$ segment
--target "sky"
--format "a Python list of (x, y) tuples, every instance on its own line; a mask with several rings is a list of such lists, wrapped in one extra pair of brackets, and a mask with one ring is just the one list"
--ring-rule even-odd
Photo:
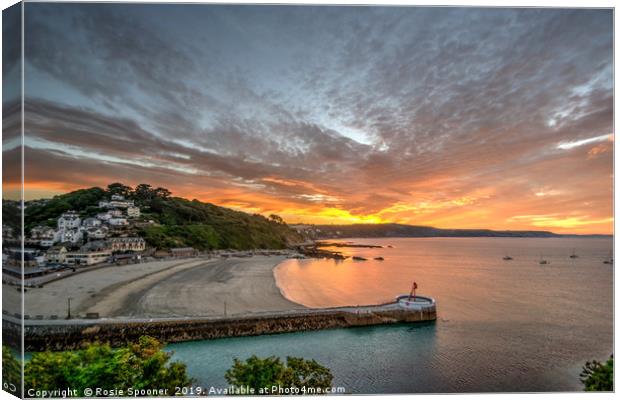
[[(84, 187), (101, 186), (118, 181), (131, 185), (142, 183), (166, 187), (176, 195), (254, 213), (279, 214), (289, 223), (370, 223), (391, 222), (451, 228), (530, 229), (569, 233), (611, 233), (613, 228), (613, 18), (611, 10), (454, 8), (150, 5), (29, 3), (25, 4), (25, 174), (27, 199), (46, 197)], [(17, 160), (20, 140), (5, 133), (4, 159)], [(3, 64), (4, 77), (17, 77), (19, 62)], [(5, 177), (6, 193), (18, 187), (19, 175)], [(15, 102), (5, 95), (3, 109), (15, 109)]]

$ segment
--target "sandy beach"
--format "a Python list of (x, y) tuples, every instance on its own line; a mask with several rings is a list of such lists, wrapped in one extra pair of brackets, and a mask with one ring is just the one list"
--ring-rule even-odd
[[(141, 264), (109, 267), (77, 275), (47, 284), (42, 288), (28, 289), (25, 300), (25, 314), (33, 318), (39, 315), (46, 319), (54, 315), (64, 319), (67, 314), (67, 300), (70, 296), (72, 314), (84, 315), (90, 312), (97, 312), (102, 318), (119, 317), (169, 317), (238, 315), (264, 311), (299, 309), (304, 307), (284, 298), (276, 284), (272, 269), (285, 258), (281, 256), (255, 256), (250, 258), (206, 259), (191, 259), (153, 262)], [(19, 303), (19, 293), (12, 287), (4, 285), (4, 309), (12, 313), (16, 310)]]

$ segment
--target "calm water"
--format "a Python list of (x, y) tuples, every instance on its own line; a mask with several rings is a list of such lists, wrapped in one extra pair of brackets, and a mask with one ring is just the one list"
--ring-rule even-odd
[[(370, 261), (288, 260), (276, 268), (277, 282), (289, 299), (311, 307), (363, 304), (384, 301), (409, 292), (412, 280), (418, 281), (418, 293), (436, 297), (439, 317), (437, 323), (348, 329), (182, 343), (169, 346), (177, 358), (188, 364), (190, 374), (205, 386), (226, 386), (224, 374), (234, 357), (245, 358), (253, 354), (314, 358), (331, 369), (335, 376), (335, 384), (346, 388), (349, 393), (463, 392), (474, 391), (554, 391), (581, 390), (578, 375), (586, 359), (608, 357), (613, 351), (613, 267), (601, 262), (610, 255), (612, 239), (435, 238), (390, 238), (386, 239), (348, 239), (353, 242), (384, 245), (382, 249), (338, 248), (346, 254), (367, 257)], [(550, 261), (550, 265), (538, 265), (541, 256)], [(574, 247), (579, 259), (569, 259)], [(501, 260), (507, 254), (513, 257), (513, 261)], [(385, 261), (371, 260), (378, 256), (384, 257)]]

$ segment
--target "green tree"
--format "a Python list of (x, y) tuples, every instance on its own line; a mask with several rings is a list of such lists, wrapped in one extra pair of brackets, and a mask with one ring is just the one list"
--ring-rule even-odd
[(147, 184), (138, 184), (135, 188), (133, 195), (134, 199), (140, 203), (140, 204), (144, 204), (152, 200), (155, 196), (154, 190), (153, 190), (151, 185)]
[(288, 357), (287, 360), (287, 375), (285, 380), (290, 386), (299, 387), (325, 388), (331, 386), (333, 377), (330, 370), (313, 359), (311, 360), (306, 360), (302, 358)]
[(117, 182), (110, 184), (107, 187), (107, 192), (111, 195), (120, 195), (126, 197), (130, 197), (132, 193), (132, 188), (121, 183)]
[(9, 390), (10, 393), (21, 397), (21, 363), (16, 358), (8, 346), (2, 346), (2, 380), (5, 390)]
[(273, 356), (266, 358), (260, 358), (255, 355), (243, 361), (235, 358), (233, 366), (226, 372), (225, 377), (228, 383), (236, 387), (247, 386), (254, 389), (256, 393), (269, 394), (259, 391), (263, 388), (270, 388), (273, 386), (304, 388), (319, 388), (323, 389), (332, 385), (333, 376), (328, 368), (323, 366), (314, 360), (306, 360), (302, 358), (287, 357), (286, 365), (277, 357)]
[(155, 196), (161, 198), (165, 199), (169, 198), (172, 194), (168, 189), (160, 187), (157, 187), (154, 191)]
[(580, 375), (581, 381), (584, 385), (584, 389), (587, 391), (613, 391), (613, 355), (603, 364), (595, 360), (586, 362)]
[(285, 224), (285, 222), (283, 219), (283, 218), (276, 214), (271, 214), (269, 217), (270, 220), (278, 224)]
[(163, 345), (152, 337), (142, 336), (137, 343), (114, 349), (106, 344), (93, 344), (82, 350), (75, 351), (35, 353), (25, 367), (25, 387), (40, 390), (51, 390), (63, 387), (68, 387), (77, 390), (79, 395), (84, 396), (84, 388), (121, 389), (126, 390), (131, 387), (137, 389), (168, 389), (168, 395), (174, 395), (176, 387), (190, 386), (192, 381), (187, 375), (186, 366), (178, 362), (170, 362), (171, 353), (163, 351)]

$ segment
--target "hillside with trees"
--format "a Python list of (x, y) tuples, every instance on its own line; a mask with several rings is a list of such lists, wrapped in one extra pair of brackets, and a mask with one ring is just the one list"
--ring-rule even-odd
[(294, 230), (288, 227), (280, 217), (273, 215), (268, 218), (258, 214), (250, 214), (199, 201), (175, 197), (167, 189), (146, 184), (140, 184), (133, 188), (120, 183), (112, 183), (105, 190), (98, 187), (83, 189), (60, 195), (48, 200), (40, 200), (28, 202), (25, 211), (26, 232), (38, 225), (55, 226), (57, 218), (63, 213), (70, 210), (77, 211), (82, 218), (95, 216), (100, 210), (98, 206), (99, 201), (108, 199), (113, 195), (119, 195), (133, 201), (142, 211), (139, 226), (135, 228), (137, 234), (143, 237), (150, 246), (162, 249), (187, 246), (202, 250), (225, 249), (236, 249), (240, 250), (257, 248), (280, 249), (302, 240), (301, 236)]

